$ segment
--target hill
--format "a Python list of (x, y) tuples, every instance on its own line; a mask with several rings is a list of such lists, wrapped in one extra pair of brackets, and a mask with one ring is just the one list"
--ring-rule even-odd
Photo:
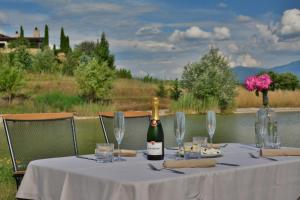
[(300, 60), (298, 60), (284, 65), (272, 67), (273, 68), (255, 67), (250, 67), (238, 66), (233, 68), (233, 71), (240, 83), (243, 83), (246, 77), (251, 76), (249, 75), (254, 75), (262, 71), (273, 71), (277, 73), (283, 73), (290, 72), (294, 74), (300, 79)]

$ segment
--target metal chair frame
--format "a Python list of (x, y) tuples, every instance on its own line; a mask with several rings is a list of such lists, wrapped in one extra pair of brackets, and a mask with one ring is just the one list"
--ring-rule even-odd
[(18, 170), (16, 161), (15, 157), (14, 148), (11, 142), (11, 138), (8, 124), (7, 123), (8, 121), (19, 122), (23, 121), (21, 122), (44, 121), (59, 121), (63, 120), (70, 119), (71, 123), (72, 137), (74, 148), (74, 155), (78, 156), (78, 151), (76, 135), (76, 131), (74, 118), (73, 113), (34, 113), (30, 114), (6, 114), (2, 116), (3, 118), (3, 122), (7, 140), (11, 157), (13, 166), (14, 174), (13, 176), (15, 177), (17, 186), (18, 188), (20, 184), (25, 173), (25, 171), (22, 171)]
[[(105, 126), (103, 119), (104, 118), (114, 118), (114, 112), (99, 112), (98, 114), (100, 121), (101, 127), (103, 131), (104, 136), (106, 143), (109, 143), (107, 132)], [(124, 118), (148, 118), (149, 122), (151, 118), (151, 113), (147, 112), (137, 111), (126, 111), (128, 112), (124, 112)]]

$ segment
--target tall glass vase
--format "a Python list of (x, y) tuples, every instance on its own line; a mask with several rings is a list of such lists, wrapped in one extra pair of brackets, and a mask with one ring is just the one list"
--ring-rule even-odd
[(255, 129), (256, 145), (257, 147), (268, 148), (279, 148), (280, 146), (280, 139), (278, 134), (277, 127), (276, 115), (273, 109), (269, 108), (268, 101), (268, 91), (266, 90), (267, 91), (262, 91), (263, 101), (263, 106), (257, 111), (256, 118)]

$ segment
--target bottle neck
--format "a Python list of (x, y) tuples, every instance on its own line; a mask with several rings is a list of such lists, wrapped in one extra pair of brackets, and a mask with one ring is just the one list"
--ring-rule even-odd
[(152, 111), (152, 119), (155, 120), (159, 120), (159, 105), (156, 101), (154, 104), (153, 102)]

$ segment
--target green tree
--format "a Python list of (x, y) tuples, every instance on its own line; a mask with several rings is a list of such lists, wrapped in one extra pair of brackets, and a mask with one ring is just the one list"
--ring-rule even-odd
[(62, 66), (62, 73), (66, 75), (72, 75), (70, 76), (74, 75), (74, 72), (77, 67), (78, 67), (79, 63), (79, 61), (72, 52), (68, 52), (66, 55), (66, 59), (63, 61)]
[(109, 95), (112, 88), (112, 84), (115, 77), (115, 71), (109, 68), (107, 63), (103, 62), (99, 64), (97, 60), (96, 59), (92, 59), (88, 64), (84, 65), (80, 65), (75, 72), (77, 82), (79, 86), (82, 96), (87, 100), (91, 102), (94, 102), (98, 100), (102, 100), (107, 99)]
[(24, 83), (24, 79), (22, 70), (20, 68), (13, 66), (11, 66), (7, 63), (1, 63), (0, 66), (0, 92), (1, 92), (8, 96), (8, 100), (9, 104), (11, 104), (15, 96), (20, 90), (23, 87)]
[(49, 49), (45, 49), (45, 50), (38, 53), (34, 56), (33, 63), (33, 70), (40, 73), (49, 72), (57, 72), (58, 70), (58, 64), (55, 56), (53, 51)]
[(44, 33), (43, 48), (48, 48), (49, 46), (49, 34), (48, 25), (46, 24), (45, 26)]
[(20, 38), (23, 39), (24, 39), (24, 30), (21, 24), (20, 29)]
[(170, 95), (171, 99), (175, 100), (176, 101), (178, 100), (181, 95), (182, 92), (179, 86), (179, 82), (178, 79), (175, 79), (174, 83), (173, 84), (173, 89), (172, 87), (170, 91), (171, 91)]
[(24, 46), (20, 46), (12, 53), (13, 55), (13, 64), (17, 67), (27, 70), (32, 70), (32, 57), (30, 53), (28, 52), (26, 47)]
[(99, 64), (103, 62), (107, 62), (109, 68), (114, 69), (115, 69), (114, 60), (114, 55), (110, 54), (109, 45), (109, 44), (106, 38), (105, 33), (102, 33), (101, 38), (100, 44), (99, 42), (97, 42), (95, 52), (95, 56), (98, 61)]
[(55, 43), (53, 46), (53, 51), (56, 56), (57, 52), (57, 51)]
[(294, 91), (297, 87), (298, 89), (299, 84), (299, 80), (298, 80), (297, 76), (289, 72), (285, 73), (279, 74), (278, 81), (278, 89), (287, 90), (292, 90)]
[(216, 99), (218, 102), (219, 108), (223, 111), (233, 105), (234, 101), (235, 93), (236, 82), (234, 78), (233, 72), (230, 70), (228, 62), (221, 54), (220, 56), (218, 49), (212, 48), (207, 54), (203, 56), (199, 62), (192, 63), (185, 66), (182, 76), (182, 80), (183, 86), (191, 92), (198, 99), (203, 101), (207, 101), (210, 99)]
[(116, 74), (118, 78), (121, 78), (132, 79), (132, 75), (130, 70), (128, 69), (129, 70), (125, 69), (120, 69), (116, 71)]
[(158, 86), (158, 90), (156, 91), (156, 95), (160, 97), (162, 97), (162, 98), (167, 96), (167, 90), (165, 88), (163, 81), (160, 81)]
[(96, 43), (92, 41), (84, 41), (79, 44), (75, 46), (75, 51), (79, 51), (83, 54), (90, 56), (93, 56), (95, 51), (96, 51)]

